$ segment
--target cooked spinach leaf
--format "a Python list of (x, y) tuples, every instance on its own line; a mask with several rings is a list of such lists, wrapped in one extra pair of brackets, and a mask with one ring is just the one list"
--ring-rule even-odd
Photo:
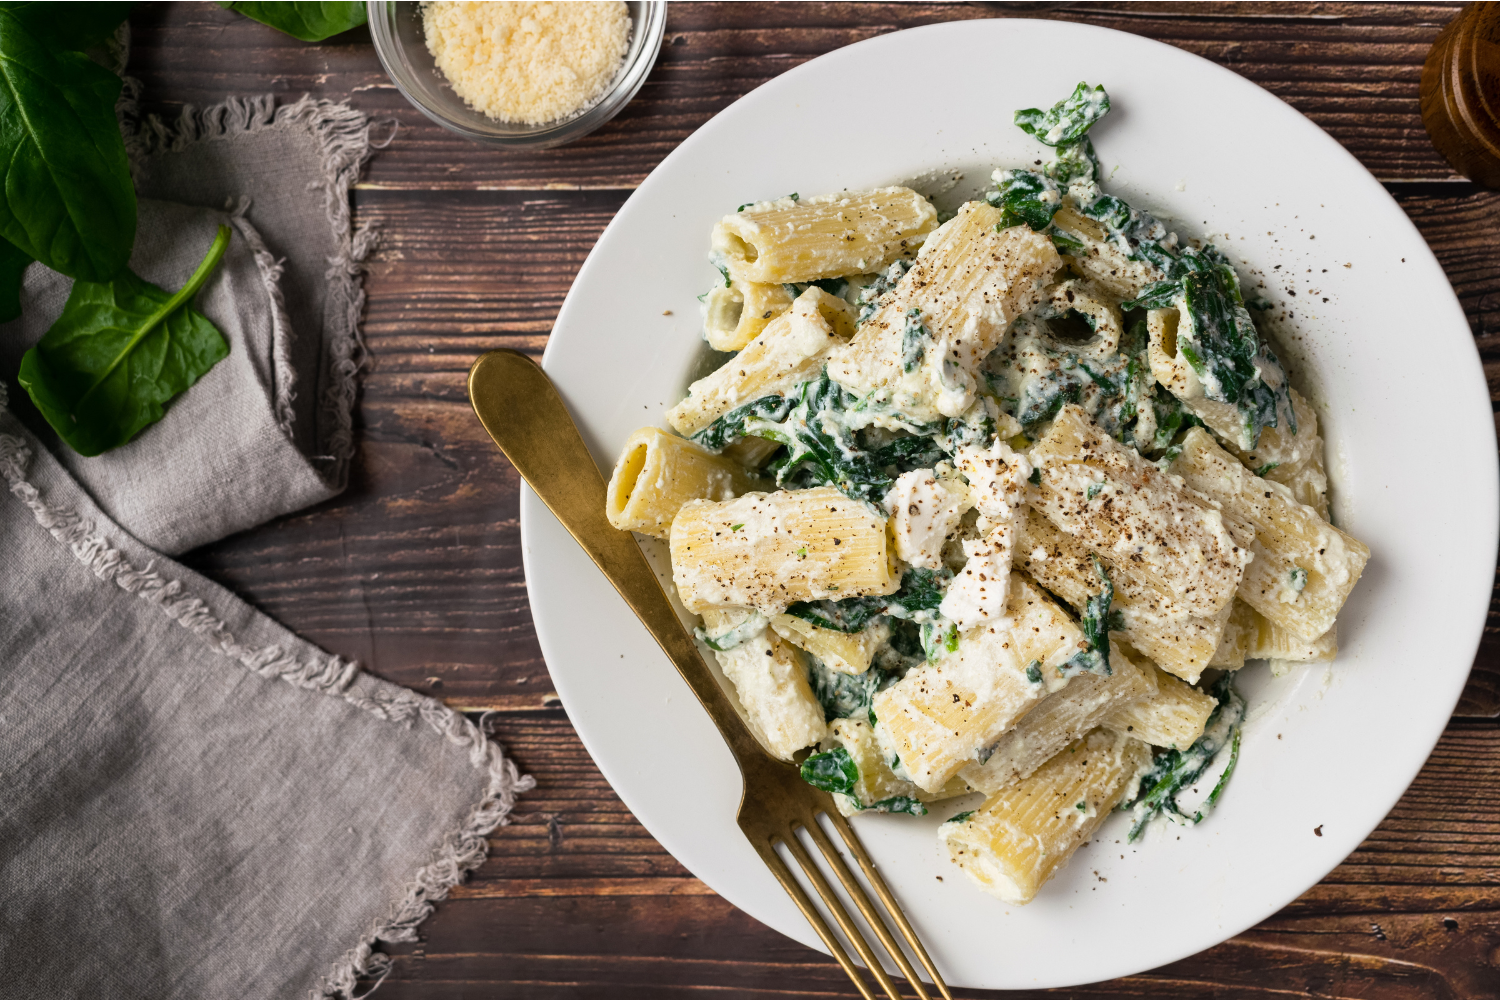
[(1103, 85), (1091, 88), (1084, 82), (1080, 82), (1071, 94), (1046, 111), (1034, 108), (1015, 111), (1015, 124), (1045, 144), (1054, 147), (1074, 144), (1083, 138), (1090, 128), (1110, 110), (1110, 102)]
[(136, 198), (115, 108), (122, 80), (78, 52), (53, 50), (29, 31), (18, 13), (0, 7), (0, 160), (5, 166), (0, 191), (0, 236), (55, 271), (89, 282), (109, 282), (125, 268), (135, 239)]
[[(1153, 387), (1147, 402), (1152, 408), (1155, 419), (1155, 430), (1147, 440), (1138, 435), (1133, 438), (1134, 444), (1140, 451), (1153, 453), (1168, 450), (1179, 433), (1193, 426), (1203, 426), (1202, 420), (1186, 408), (1184, 404), (1158, 383)], [(1174, 459), (1181, 451), (1179, 447), (1167, 462)]]
[(238, 0), (229, 3), (221, 0), (220, 5), (304, 41), (317, 42), (367, 23), (366, 5), (362, 2), (331, 0), (324, 2), (269, 0)]
[(956, 625), (943, 619), (922, 622), (922, 641), (927, 660), (932, 661), (938, 659), (946, 652), (955, 652), (959, 644), (959, 633)]
[(928, 812), (926, 805), (914, 798), (906, 796), (894, 796), (861, 807), (863, 811), (873, 811), (885, 813), (904, 814), (915, 816), (926, 816)]
[[(1135, 841), (1153, 818), (1162, 814), (1183, 825), (1193, 825), (1201, 821), (1217, 803), (1237, 764), (1246, 702), (1233, 686), (1233, 673), (1225, 673), (1208, 692), (1219, 702), (1207, 721), (1204, 734), (1186, 750), (1165, 750), (1156, 756), (1149, 771), (1141, 778), (1134, 797), (1118, 806), (1119, 810), (1132, 812), (1134, 821), (1128, 835), (1128, 841)], [(1194, 785), (1226, 749), (1230, 755), (1224, 769), (1202, 805), (1189, 814), (1179, 806), (1177, 799), (1182, 792)]]
[(915, 567), (904, 572), (900, 589), (894, 595), (848, 598), (837, 601), (795, 602), (788, 607), (786, 613), (803, 619), (819, 627), (846, 633), (860, 632), (878, 615), (889, 615), (904, 619), (918, 618), (925, 612), (934, 612), (941, 603), (944, 586), (953, 574), (945, 569), (936, 571)]
[(897, 284), (913, 266), (914, 261), (907, 259), (898, 259), (885, 270), (876, 276), (875, 280), (861, 289), (859, 297), (860, 310), (856, 323), (863, 324), (878, 310), (878, 299)]
[(786, 396), (766, 396), (737, 408), (692, 436), (694, 441), (717, 452), (736, 439), (748, 436), (765, 438), (785, 445), (766, 466), (766, 471), (773, 473), (779, 486), (791, 485), (799, 489), (830, 484), (849, 496), (878, 506), (892, 485), (895, 473), (923, 467), (937, 456), (926, 438), (900, 438), (875, 447), (865, 447), (855, 430), (850, 429), (849, 415), (860, 406), (860, 400), (825, 375), (801, 384)]
[(1054, 160), (1042, 166), (1042, 172), (1064, 188), (1076, 181), (1095, 181), (1100, 175), (1099, 163), (1091, 140), (1086, 137), (1079, 142), (1057, 147)]
[(1002, 218), (998, 226), (1005, 228), (1024, 223), (1038, 233), (1048, 227), (1061, 202), (1058, 184), (1050, 178), (1031, 170), (1016, 169), (996, 172), (997, 187), (985, 197), (991, 205), (1002, 209)]
[(791, 283), (782, 285), (794, 299), (801, 295), (808, 287), (816, 287), (827, 293), (836, 297), (843, 298), (848, 287), (848, 281), (844, 278), (829, 278), (827, 279), (820, 279), (805, 283)]
[(190, 304), (218, 264), (228, 245), (231, 229), (222, 225), (205, 258), (182, 288), (173, 295), (127, 271), (110, 283), (75, 281), (61, 315), (40, 341), (23, 355), (18, 379), (49, 424), (81, 455), (92, 456), (124, 444), (163, 416), (166, 404), (186, 390), (228, 354), (229, 347), (216, 327)]
[(889, 675), (873, 666), (860, 674), (847, 674), (828, 667), (816, 657), (807, 656), (809, 686), (824, 711), (826, 722), (841, 718), (855, 718), (868, 716), (874, 695), (884, 684)]
[(1081, 620), (1081, 625), (1088, 648), (1079, 652), (1058, 668), (1061, 675), (1070, 676), (1086, 671), (1103, 676), (1111, 676), (1109, 644), (1109, 630), (1121, 628), (1118, 611), (1112, 614), (1113, 586), (1102, 562), (1096, 554), (1093, 558), (1094, 567), (1101, 583), (1101, 591), (1087, 598)]
[(715, 651), (727, 651), (736, 648), (749, 639), (761, 633), (767, 625), (767, 618), (759, 612), (755, 611), (746, 616), (743, 621), (714, 636), (709, 635), (705, 629), (695, 627), (694, 635)]
[(1283, 418), (1294, 435), (1297, 430), (1286, 377), (1275, 354), (1261, 341), (1243, 300), (1238, 276), (1227, 259), (1211, 245), (1200, 251), (1190, 247), (1164, 263), (1165, 278), (1147, 286), (1135, 300), (1121, 304), (1123, 309), (1176, 307), (1179, 311), (1178, 348), (1198, 376), (1208, 399), (1236, 405), (1242, 421), (1240, 446), (1254, 448), (1264, 427), (1277, 427)]
[(803, 780), (810, 785), (831, 793), (852, 794), (859, 779), (859, 769), (845, 747), (837, 747), (831, 751), (810, 755), (801, 766), (800, 773)]
[(106, 42), (129, 15), (131, 4), (115, 2), (70, 3), (64, 6), (54, 2), (37, 2), (33, 0), (2, 0), (0, 9), (9, 13), (28, 30), (37, 41), (55, 51), (83, 51)]
[(951, 823), (961, 823), (966, 821), (975, 814), (975, 810), (968, 810), (956, 814), (948, 819), (946, 822)]
[(902, 371), (909, 372), (915, 370), (921, 363), (928, 345), (933, 338), (921, 320), (922, 311), (918, 308), (910, 308), (907, 313), (907, 322), (903, 331), (902, 350)]
[(815, 626), (844, 633), (855, 633), (863, 630), (869, 622), (885, 612), (890, 599), (885, 597), (857, 597), (836, 601), (796, 602), (789, 606), (786, 613), (809, 622)]

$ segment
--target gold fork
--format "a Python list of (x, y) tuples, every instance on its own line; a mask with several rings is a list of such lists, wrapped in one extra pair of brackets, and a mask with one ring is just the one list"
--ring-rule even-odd
[(841, 944), (776, 851), (779, 843), (792, 855), (873, 978), (890, 1000), (903, 1000), (880, 961), (796, 834), (801, 829), (814, 842), (870, 929), (921, 1000), (932, 1000), (886, 923), (817, 821), (822, 815), (835, 827), (884, 909), (945, 1000), (953, 998), (920, 941), (847, 821), (839, 814), (829, 794), (802, 782), (796, 766), (775, 759), (762, 749), (707, 666), (633, 537), (609, 524), (605, 515), (606, 485), (557, 390), (538, 365), (519, 352), (498, 349), (478, 357), (469, 373), (468, 386), (472, 407), (494, 442), (625, 599), (694, 691), (728, 745), (742, 772), (743, 792), (737, 820), (743, 832), (866, 1000), (878, 1000)]

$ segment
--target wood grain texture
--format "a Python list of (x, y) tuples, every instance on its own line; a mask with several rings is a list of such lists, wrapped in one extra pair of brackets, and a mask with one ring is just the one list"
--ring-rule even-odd
[[(662, 55), (636, 99), (612, 122), (575, 145), (555, 150), (523, 152), (480, 149), (435, 125), (405, 103), (372, 57), (365, 28), (311, 48), (225, 10), (199, 3), (151, 7), (132, 19), (139, 39), (130, 71), (145, 81), (148, 105), (165, 111), (183, 103), (210, 104), (226, 93), (337, 94), (376, 117), (399, 122), (401, 139), (371, 166), (366, 187), (425, 190), (631, 188), (675, 146), (720, 110), (758, 85), (826, 51), (889, 32), (933, 22), (1012, 15), (1017, 9), (1003, 4), (797, 3), (790, 4), (686, 3), (670, 7)], [(1276, 94), (1334, 135), (1381, 179), (1457, 179), (1428, 141), (1417, 110), (1421, 62), (1441, 26), (1455, 15), (1459, 4), (1100, 3), (1051, 6), (1035, 16), (1091, 23), (1157, 39), (1222, 64)]]
[[(148, 107), (168, 114), (233, 93), (313, 94), (352, 103), (400, 127), (355, 194), (356, 216), (379, 225), (384, 239), (368, 270), (365, 332), (371, 358), (357, 414), (358, 452), (349, 491), (331, 502), (191, 553), (187, 561), (311, 640), (465, 710), (490, 710), (497, 737), (539, 784), (491, 840), (491, 859), (423, 926), (421, 943), (402, 947), (382, 996), (398, 998), (774, 998), (854, 996), (836, 965), (737, 912), (689, 874), (633, 818), (588, 758), (551, 686), (530, 619), (520, 562), (516, 476), (478, 428), (464, 396), (464, 375), (475, 354), (502, 345), (539, 353), (581, 261), (632, 188), (683, 138), (748, 90), (820, 53), (885, 32), (936, 21), (1015, 14), (1000, 4), (672, 4), (664, 53), (640, 95), (610, 126), (570, 148), (525, 154), (484, 149), (447, 135), (404, 103), (383, 75), (362, 30), (310, 47), (207, 3), (137, 6), (131, 72), (144, 80)], [(1317, 886), (1250, 933), (1167, 968), (1058, 995), (1121, 998), (1494, 998), (1500, 991), (1500, 590), (1457, 718), (1410, 790), (1365, 844)], [(1500, 198), (1459, 179), (1429, 146), (1417, 112), (1417, 83), (1424, 51), (1458, 4), (1104, 4), (1056, 6), (1041, 15), (1120, 28), (1190, 50), (1264, 85), (1329, 131), (1386, 183), (1438, 254), (1468, 314), (1495, 399), (1500, 400)]]

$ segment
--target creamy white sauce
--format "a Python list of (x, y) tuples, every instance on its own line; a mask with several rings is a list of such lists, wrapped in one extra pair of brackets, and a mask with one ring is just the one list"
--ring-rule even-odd
[(934, 570), (941, 568), (943, 546), (948, 536), (955, 530), (971, 503), (962, 487), (938, 479), (933, 470), (923, 469), (901, 474), (885, 498), (886, 508), (892, 512), (890, 522), (898, 558), (911, 565)]

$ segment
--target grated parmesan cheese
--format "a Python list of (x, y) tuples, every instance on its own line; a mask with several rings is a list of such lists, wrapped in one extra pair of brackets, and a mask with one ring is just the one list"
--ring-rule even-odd
[(438, 0), (421, 5), (427, 47), (455, 92), (472, 108), (496, 120), (538, 125), (574, 115), (599, 102), (618, 73), (628, 49), (632, 21), (624, 2), (458, 2)]

